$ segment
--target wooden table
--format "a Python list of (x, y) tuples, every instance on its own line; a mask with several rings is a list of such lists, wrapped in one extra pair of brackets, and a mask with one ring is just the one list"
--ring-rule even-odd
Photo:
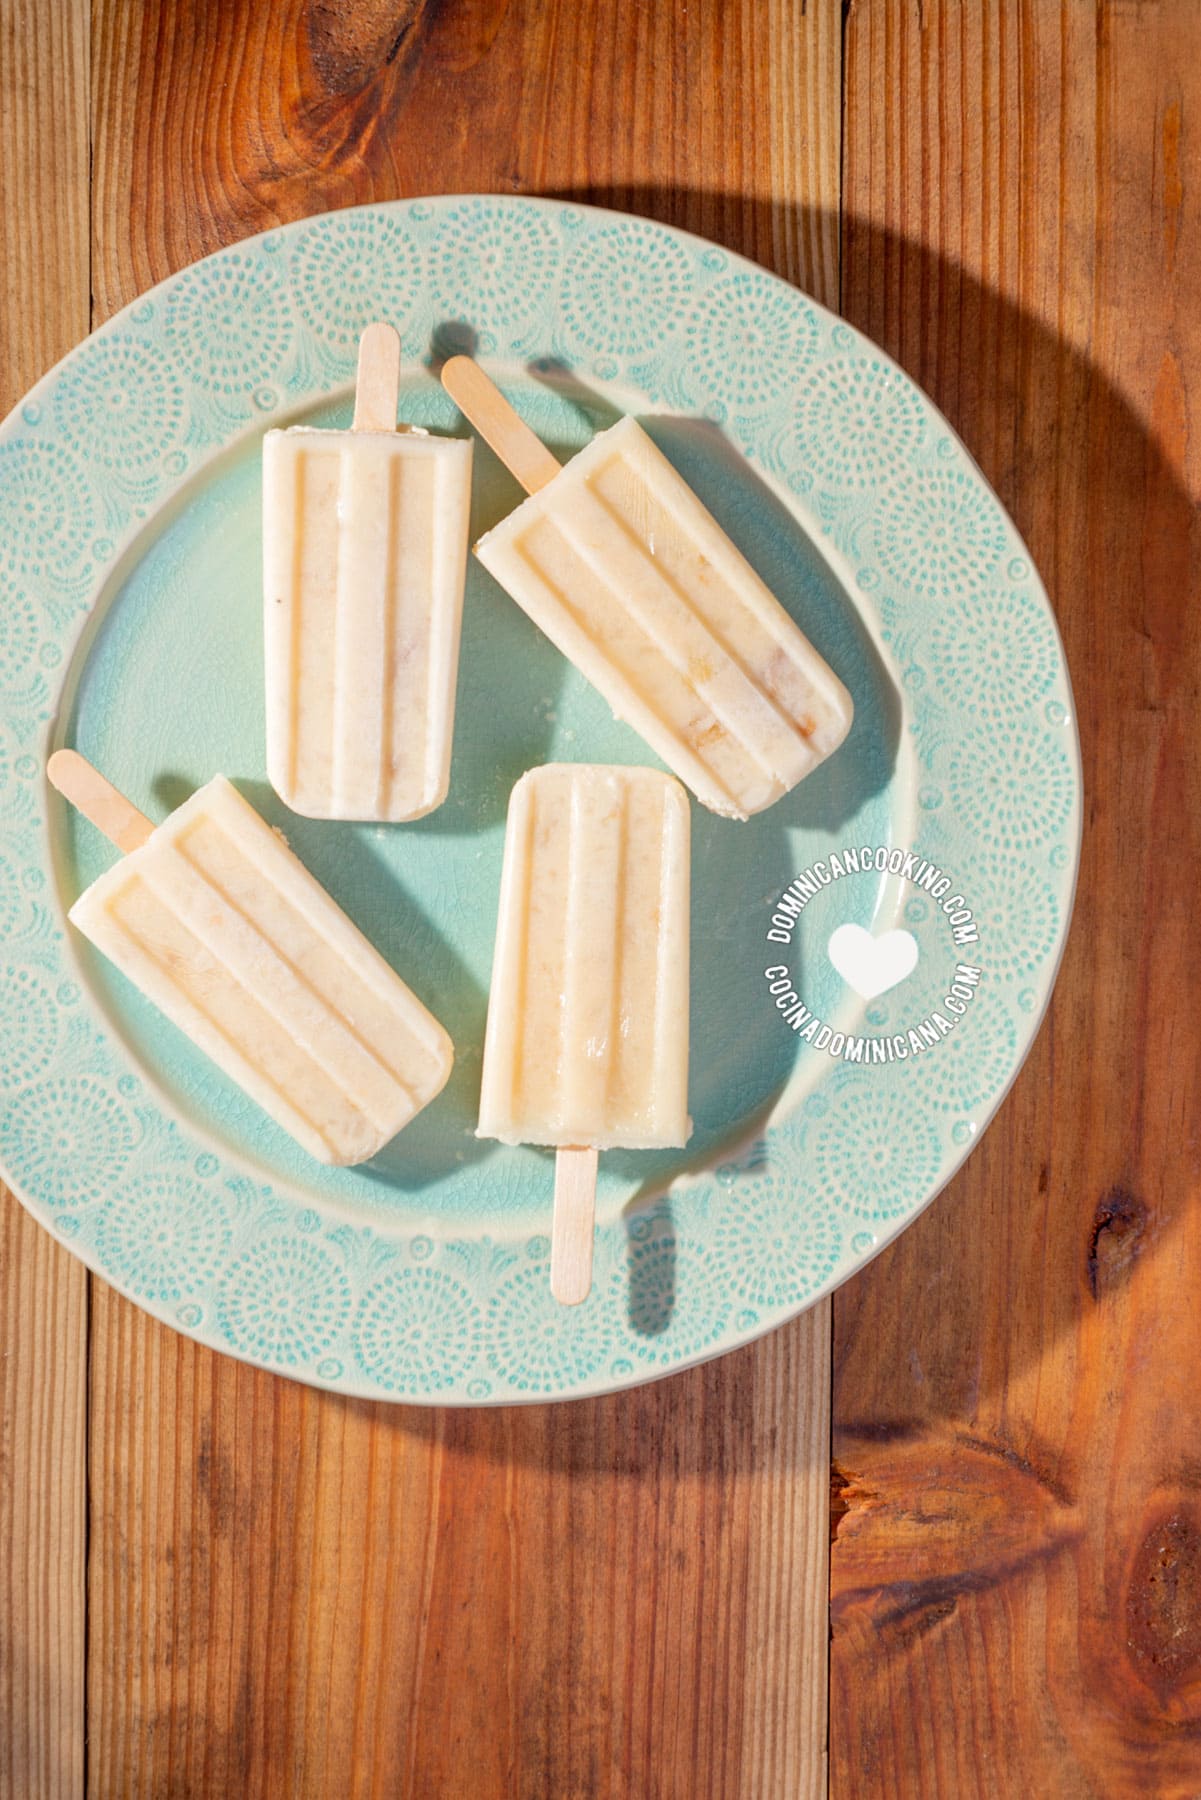
[(999, 1117), (961, 1175), (902, 1239), (834, 1299), (763, 1343), (639, 1393), (558, 1408), (462, 1413), (355, 1404), (251, 1371), (170, 1334), (87, 1275), (7, 1199), (0, 1217), (0, 1795), (529, 1797), (782, 1797), (823, 1791), (841, 1796), (1194, 1796), (1201, 1792), (1201, 1214), (1197, 955), (1190, 941), (1201, 855), (1197, 749), (1201, 306), (1201, 12), (1194, 0), (692, 0), (309, 0), (0, 0), (0, 396), (5, 407), (93, 326), (180, 265), (249, 233), (326, 208), (446, 189), (552, 193), (642, 212), (711, 236), (804, 286), (883, 343), (949, 415), (1025, 533), (1057, 606), (1076, 685), (1088, 789), (1077, 916), (1051, 1016)]

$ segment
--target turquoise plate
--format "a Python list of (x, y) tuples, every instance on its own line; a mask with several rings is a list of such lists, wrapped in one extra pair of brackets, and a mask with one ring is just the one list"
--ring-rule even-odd
[[(1047, 598), (1016, 531), (944, 419), (879, 350), (791, 287), (713, 245), (638, 218), (524, 198), (446, 197), (340, 211), (241, 243), (179, 273), (112, 320), (45, 378), (0, 430), (0, 1163), (26, 1206), (93, 1269), (167, 1323), (227, 1353), (343, 1392), (424, 1402), (491, 1403), (611, 1391), (720, 1353), (779, 1324), (859, 1267), (926, 1204), (958, 1167), (1016, 1074), (1045, 1009), (1069, 921), (1081, 819), (1079, 757), (1068, 676)], [(603, 1157), (594, 1292), (581, 1308), (560, 1310), (548, 1293), (550, 1155), (477, 1141), (473, 1132), (507, 796), (520, 772), (543, 760), (654, 761), (477, 564), (467, 588), (451, 795), (429, 819), (390, 828), (315, 823), (287, 813), (264, 779), (258, 444), (282, 420), (348, 424), (357, 335), (381, 315), (403, 331), (402, 417), (442, 432), (465, 429), (429, 366), (455, 348), (478, 353), (541, 436), (565, 457), (623, 411), (635, 412), (854, 692), (852, 737), (812, 779), (752, 823), (727, 823), (694, 806), (691, 1140), (688, 1151)], [(65, 909), (113, 851), (47, 788), (44, 761), (59, 743), (74, 743), (152, 816), (161, 817), (218, 769), (232, 777), (449, 1028), (458, 1052), (449, 1088), (376, 1162), (352, 1171), (315, 1166), (67, 927)], [(517, 503), (516, 485), (481, 446), (473, 504), (477, 535)], [(875, 964), (917, 955), (916, 969), (882, 993)], [(858, 926), (837, 971), (828, 945), (837, 925)]]

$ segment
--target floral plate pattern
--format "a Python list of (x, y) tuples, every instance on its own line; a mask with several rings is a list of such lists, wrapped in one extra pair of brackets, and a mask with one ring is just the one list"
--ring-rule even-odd
[[(283, 1373), (349, 1393), (425, 1403), (491, 1404), (609, 1392), (720, 1353), (779, 1324), (851, 1274), (921, 1209), (960, 1165), (1018, 1071), (1048, 1000), (1070, 919), (1081, 819), (1079, 754), (1068, 674), (1047, 598), (1014, 527), (941, 415), (880, 350), (796, 290), (718, 247), (645, 220), (550, 201), (455, 196), (359, 208), (306, 221), (219, 252), (154, 289), (71, 353), (0, 426), (0, 1164), (26, 1207), (88, 1264), (162, 1320), (214, 1347)], [(922, 1063), (865, 1069), (829, 1061), (708, 1159), (668, 1187), (600, 1217), (592, 1297), (567, 1312), (549, 1298), (549, 1240), (505, 1212), (468, 1229), (420, 1209), (359, 1213), (260, 1168), (173, 1104), (81, 976), (64, 913), (73, 895), (62, 852), (63, 809), (44, 781), (46, 755), (68, 734), (72, 685), (99, 604), (144, 531), (233, 445), (349, 386), (361, 327), (381, 315), (401, 328), (407, 360), (461, 344), (506, 368), (542, 360), (644, 412), (703, 421), (733, 446), (819, 550), (896, 686), (900, 748), (915, 804), (899, 801), (895, 836), (955, 870), (976, 907), (986, 979), (969, 1025)], [(896, 915), (925, 943), (940, 921), (917, 891)], [(862, 1029), (888, 1028), (891, 995)], [(938, 999), (915, 975), (915, 1010)], [(763, 1031), (784, 1030), (762, 995)]]

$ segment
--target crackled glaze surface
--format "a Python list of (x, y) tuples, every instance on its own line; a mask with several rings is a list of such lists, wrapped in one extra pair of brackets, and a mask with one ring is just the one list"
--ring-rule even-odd
[[(225, 250), (146, 295), (53, 370), (0, 431), (0, 1163), (27, 1207), (106, 1277), (169, 1323), (221, 1349), (305, 1379), (370, 1396), (476, 1403), (580, 1394), (630, 1384), (726, 1349), (778, 1323), (859, 1266), (939, 1189), (971, 1147), (1021, 1062), (1044, 1009), (1070, 915), (1080, 816), (1079, 763), (1069, 683), (1045, 595), (1017, 534), (944, 420), (875, 347), (791, 288), (714, 246), (648, 222), (551, 202), (453, 196), (331, 214)], [(414, 828), (310, 827), (264, 796), (258, 629), (257, 446), (264, 428), (287, 419), (344, 422), (359, 329), (382, 314), (402, 328), (407, 363), (401, 414), (438, 431), (462, 428), (423, 365), (435, 350), (470, 347), (489, 361), (524, 414), (565, 456), (623, 409), (634, 410), (854, 691), (857, 727), (829, 767), (751, 826), (694, 816), (693, 1111), (698, 1131), (687, 1155), (615, 1156), (604, 1179), (593, 1296), (567, 1315), (548, 1294), (549, 1162), (534, 1151), (469, 1147), (506, 801), (513, 778), (538, 760), (650, 761), (478, 568), (469, 585), (451, 797)], [(448, 1092), (373, 1169), (314, 1173), (112, 974), (70, 942), (64, 909), (112, 855), (47, 792), (43, 771), (48, 746), (75, 741), (158, 817), (220, 767), (287, 832), (296, 850), (453, 1031), (460, 1061)], [(910, 844), (955, 874), (980, 923), (981, 990), (962, 1029), (912, 1066), (846, 1067), (795, 1041), (763, 992), (764, 934), (777, 895), (813, 859), (845, 843)], [(946, 925), (932, 899), (875, 883), (814, 901), (797, 933), (806, 1004), (883, 1033), (935, 1003), (945, 977)], [(821, 954), (832, 923), (884, 917), (916, 936), (923, 957), (909, 983), (858, 1011)], [(511, 483), (482, 456), (473, 529), (485, 528), (516, 501)]]

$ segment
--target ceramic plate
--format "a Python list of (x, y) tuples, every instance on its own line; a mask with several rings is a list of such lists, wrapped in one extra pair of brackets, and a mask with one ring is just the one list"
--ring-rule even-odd
[[(780, 1323), (860, 1267), (932, 1198), (968, 1153), (1022, 1063), (1045, 1008), (1069, 920), (1081, 815), (1078, 747), (1067, 671), (1046, 596), (1015, 529), (944, 419), (878, 349), (788, 285), (713, 245), (634, 217), (523, 198), (447, 197), (341, 211), (237, 244), (164, 282), (79, 347), (11, 415), (0, 433), (0, 1160), (23, 1203), (92, 1267), (159, 1318), (222, 1351), (342, 1392), (423, 1402), (485, 1403), (574, 1396), (628, 1386), (724, 1351)], [(691, 1142), (687, 1151), (603, 1157), (594, 1293), (579, 1309), (559, 1310), (548, 1293), (550, 1154), (477, 1141), (473, 1134), (507, 797), (517, 776), (542, 760), (649, 763), (655, 759), (474, 562), (466, 598), (451, 795), (433, 816), (400, 828), (317, 823), (290, 815), (267, 788), (263, 739), (259, 489), (260, 435), (281, 420), (347, 425), (358, 333), (381, 316), (404, 334), (403, 418), (445, 433), (465, 429), (428, 367), (438, 353), (471, 348), (562, 458), (623, 412), (635, 412), (852, 690), (857, 712), (850, 740), (812, 779), (752, 823), (728, 823), (693, 805)], [(328, 1171), (311, 1162), (66, 925), (65, 909), (114, 853), (46, 787), (45, 758), (58, 743), (75, 744), (154, 818), (221, 769), (237, 782), (451, 1031), (458, 1057), (448, 1090), (371, 1165)], [(516, 484), (479, 446), (472, 531), (478, 535), (518, 502)]]

